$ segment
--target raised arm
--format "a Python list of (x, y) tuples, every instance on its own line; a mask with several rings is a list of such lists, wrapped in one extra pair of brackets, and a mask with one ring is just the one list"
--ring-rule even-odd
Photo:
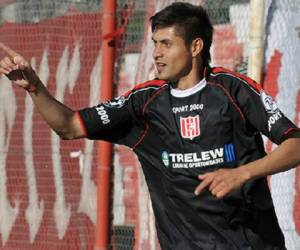
[(5, 75), (15, 84), (21, 87), (27, 91), (31, 97), (35, 106), (46, 122), (62, 139), (73, 139), (86, 137), (76, 112), (56, 100), (47, 90), (28, 62), (20, 55), (8, 47), (1, 43), (0, 44), (0, 48), (3, 53), (4, 51), (5, 56), (0, 62), (0, 73)]

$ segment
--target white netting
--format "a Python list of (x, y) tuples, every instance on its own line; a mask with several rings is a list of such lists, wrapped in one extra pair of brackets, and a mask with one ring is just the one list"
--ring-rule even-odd
[[(280, 108), (289, 118), (299, 126), (300, 102), (300, 65), (298, 61), (300, 54), (300, 42), (298, 29), (300, 26), (300, 0), (288, 1), (276, 0), (278, 1), (270, 1), (267, 15), (266, 36), (266, 73), (269, 78), (265, 83), (265, 87), (269, 90), (276, 99)], [(295, 250), (300, 248), (300, 240), (299, 201), (299, 169), (294, 169), (287, 172), (271, 176), (270, 185), (274, 202), (280, 225), (284, 233), (286, 241), (286, 245), (289, 250)]]
[[(32, 106), (29, 100), (20, 89), (12, 88), (6, 78), (1, 78), (0, 91), (0, 191), (0, 223), (1, 245), (3, 249), (93, 249), (96, 212), (96, 188), (95, 173), (97, 161), (95, 146), (93, 142), (87, 141), (61, 142), (53, 135)], [(19, 0), (15, 1), (5, 0), (0, 2), (0, 40), (18, 51), (31, 61), (37, 71), (53, 95), (76, 109), (97, 103), (101, 78), (101, 23), (102, 1), (94, 0)], [(266, 90), (276, 98), (280, 107), (295, 124), (300, 125), (300, 79), (298, 58), (300, 58), (300, 0), (268, 0), (266, 5), (265, 58), (265, 71), (263, 84)], [(123, 28), (123, 32), (117, 35), (116, 88), (116, 95), (122, 94), (136, 83), (153, 78), (152, 47), (151, 34), (147, 19), (155, 12), (173, 1), (137, 0), (117, 0), (117, 28)], [(138, 163), (132, 151), (116, 145), (114, 164), (114, 225), (134, 225), (136, 249), (159, 249), (156, 237), (153, 215), (146, 185)], [(195, 0), (186, 2), (205, 5), (215, 27), (214, 43), (211, 50), (212, 58), (212, 65), (220, 65), (247, 74), (248, 47), (249, 0)], [(274, 201), (280, 224), (285, 234), (288, 250), (300, 249), (299, 190), (299, 173), (297, 169), (273, 176), (270, 181)], [(266, 140), (266, 146), (268, 150), (275, 146)], [(128, 226), (128, 232), (132, 233), (132, 228)]]

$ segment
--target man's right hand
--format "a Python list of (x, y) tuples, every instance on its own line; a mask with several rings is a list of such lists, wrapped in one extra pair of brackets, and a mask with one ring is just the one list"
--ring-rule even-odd
[(56, 100), (48, 91), (44, 86), (35, 72), (27, 61), (20, 55), (5, 45), (0, 42), (0, 52), (4, 52), (4, 57), (0, 62), (0, 74), (4, 74), (12, 81), (19, 86), (25, 89), (29, 92), (33, 102), (37, 110), (42, 116), (48, 125), (63, 139), (73, 139), (86, 137), (85, 128), (81, 125), (81, 121), (79, 115), (71, 109), (62, 103)]
[(4, 74), (12, 81), (17, 85), (29, 91), (29, 92), (33, 92), (36, 90), (36, 86), (40, 80), (39, 79), (34, 70), (32, 69), (30, 65), (21, 55), (17, 53), (13, 50), (2, 43), (0, 43), (0, 48), (2, 52), (3, 52), (5, 56), (1, 59), (0, 64), (0, 73)]

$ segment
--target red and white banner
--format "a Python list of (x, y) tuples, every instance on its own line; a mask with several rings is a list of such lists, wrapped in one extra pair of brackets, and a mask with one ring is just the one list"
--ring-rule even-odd
[[(21, 89), (12, 86), (6, 77), (1, 77), (0, 82), (0, 249), (93, 249), (96, 217), (96, 153), (94, 142), (86, 140), (62, 141), (49, 129), (36, 110), (27, 94)], [(29, 59), (50, 92), (58, 99), (74, 109), (95, 105), (98, 101), (101, 78), (100, 66), (101, 58), (101, 14), (73, 13), (64, 16), (34, 24), (20, 24), (4, 23), (0, 29), (0, 40)], [(280, 109), (299, 126), (300, 122), (300, 41), (299, 37), (300, 17), (300, 6), (296, 5), (292, 8), (282, 0), (275, 0), (275, 7), (269, 9), (267, 20), (265, 90), (275, 98)], [(138, 162), (131, 151), (122, 147), (116, 147), (115, 168), (115, 193), (114, 202), (115, 224), (135, 224), (136, 249), (159, 249), (156, 238), (154, 218), (146, 186)], [(287, 249), (292, 250), (300, 249), (300, 173), (297, 168), (290, 171), (272, 176), (269, 182), (280, 224), (286, 237)], [(230, 6), (230, 23), (215, 26), (215, 44), (212, 50), (215, 62), (231, 69), (247, 55), (246, 34), (241, 32), (246, 30), (248, 4)], [(132, 70), (132, 60), (136, 61), (137, 55), (130, 59), (130, 55), (126, 56), (128, 68), (120, 72), (119, 81), (120, 95), (130, 88), (135, 77), (138, 83), (153, 77), (154, 73), (151, 56), (152, 49), (150, 29), (145, 31), (145, 39), (137, 68)], [(200, 120), (194, 117), (190, 120), (182, 119), (182, 135), (190, 140), (200, 134)], [(173, 1), (159, 1), (156, 7), (160, 8)], [(266, 140), (266, 146), (269, 151), (276, 146)]]
[[(1, 77), (0, 83), (0, 221), (1, 249), (93, 249), (95, 236), (96, 208), (96, 184), (94, 179), (96, 166), (94, 146), (94, 142), (85, 140), (71, 141), (61, 141), (57, 135), (50, 131), (34, 107), (30, 98), (23, 90), (17, 87), (13, 87), (6, 77)], [(56, 98), (75, 109), (97, 104), (100, 95), (99, 90), (100, 79), (101, 14), (91, 14), (73, 13), (67, 16), (34, 24), (20, 24), (4, 23), (0, 30), (0, 40), (20, 53), (29, 60), (44, 83)]]

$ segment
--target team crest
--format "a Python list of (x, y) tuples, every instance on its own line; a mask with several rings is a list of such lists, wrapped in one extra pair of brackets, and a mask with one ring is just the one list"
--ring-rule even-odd
[(181, 136), (184, 138), (192, 140), (194, 138), (199, 136), (200, 134), (200, 122), (199, 115), (195, 115), (197, 116), (181, 117), (180, 118), (180, 128)]

